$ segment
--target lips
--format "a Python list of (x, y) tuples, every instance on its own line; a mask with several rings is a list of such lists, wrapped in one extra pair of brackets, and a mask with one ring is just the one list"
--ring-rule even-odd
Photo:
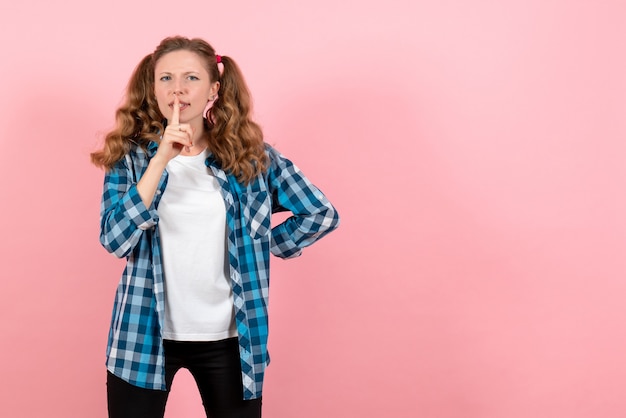
[[(179, 105), (180, 110), (182, 110), (190, 106), (190, 103), (182, 102), (180, 102)], [(169, 104), (169, 107), (173, 109), (174, 104), (173, 102)]]

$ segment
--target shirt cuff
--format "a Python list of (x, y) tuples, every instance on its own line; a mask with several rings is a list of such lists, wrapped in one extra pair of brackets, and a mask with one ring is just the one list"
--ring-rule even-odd
[(122, 204), (128, 216), (138, 229), (145, 230), (152, 228), (158, 223), (158, 215), (156, 209), (152, 206), (149, 210), (144, 204), (138, 192), (136, 185), (133, 184), (126, 195), (122, 199)]

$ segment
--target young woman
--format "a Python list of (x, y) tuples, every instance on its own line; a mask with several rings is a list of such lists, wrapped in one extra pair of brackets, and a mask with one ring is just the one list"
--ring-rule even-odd
[[(208, 417), (260, 417), (263, 379), (267, 363), (269, 262), (270, 254), (283, 258), (291, 258), (338, 226), (339, 220), (336, 209), (294, 164), (264, 142), (261, 128), (251, 120), (251, 97), (239, 69), (231, 57), (216, 55), (214, 49), (202, 39), (167, 38), (139, 63), (129, 82), (125, 102), (116, 112), (116, 128), (107, 135), (103, 149), (92, 154), (92, 162), (106, 170), (101, 208), (101, 243), (110, 253), (128, 259), (115, 298), (107, 352), (107, 388), (109, 417), (162, 417), (175, 372), (186, 367), (196, 380)], [(290, 210), (292, 216), (279, 225), (271, 227), (271, 213)]]

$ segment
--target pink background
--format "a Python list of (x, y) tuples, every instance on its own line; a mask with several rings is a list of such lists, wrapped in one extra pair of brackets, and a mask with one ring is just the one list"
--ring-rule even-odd
[[(0, 253), (2, 269), (0, 284), (0, 417), (106, 417), (104, 353), (113, 295), (123, 265), (98, 245), (98, 213), (103, 174), (87, 160), (111, 125), (132, 68), (166, 35), (202, 36), (240, 63), (255, 97), (256, 115), (270, 143), (294, 160), (337, 206), (343, 218), (342, 227), (294, 261), (273, 261), (270, 348), (273, 360), (267, 375), (263, 415), (271, 418), (354, 417), (512, 418), (531, 417), (626, 417), (626, 307), (626, 141), (626, 38), (624, 1), (531, 0), (308, 2), (283, 1), (175, 2), (156, 1), (58, 2), (28, 1), (3, 2), (0, 12), (1, 58), (0, 143)], [(189, 374), (178, 374), (167, 417), (202, 417), (202, 408)]]

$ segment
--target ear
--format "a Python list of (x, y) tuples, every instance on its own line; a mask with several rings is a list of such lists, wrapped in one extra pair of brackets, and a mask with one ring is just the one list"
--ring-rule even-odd
[(218, 81), (214, 83), (213, 83), (210, 89), (210, 92), (211, 96), (217, 95), (218, 92), (220, 88), (220, 82)]

